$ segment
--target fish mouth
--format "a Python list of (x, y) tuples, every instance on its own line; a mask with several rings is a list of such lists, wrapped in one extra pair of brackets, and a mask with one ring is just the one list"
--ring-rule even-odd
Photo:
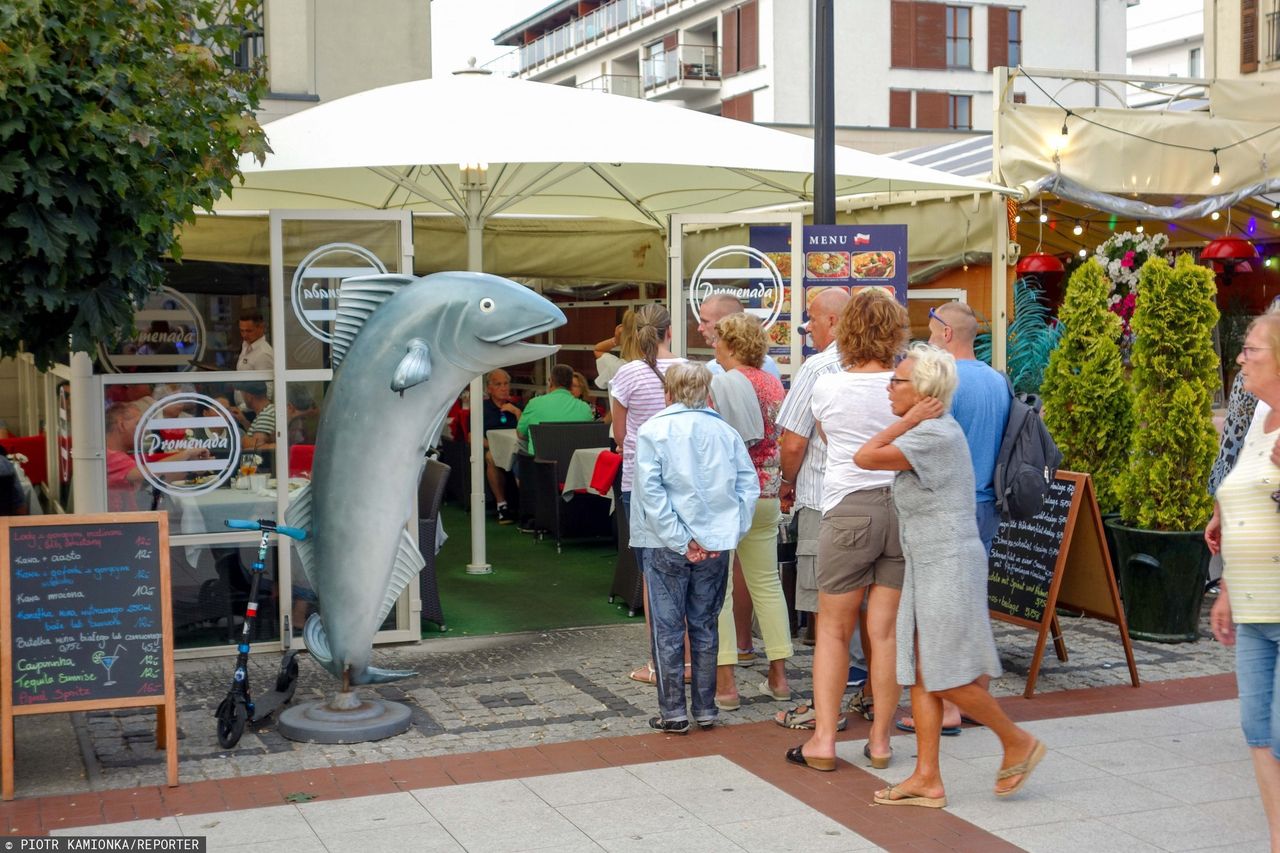
[[(546, 332), (561, 326), (565, 322), (564, 317), (550, 318), (537, 324), (525, 328), (501, 337), (490, 337), (476, 336), (483, 342), (503, 347), (522, 342), (527, 338)], [(535, 344), (525, 344), (529, 346), (547, 346)], [(559, 347), (550, 347), (555, 350)]]

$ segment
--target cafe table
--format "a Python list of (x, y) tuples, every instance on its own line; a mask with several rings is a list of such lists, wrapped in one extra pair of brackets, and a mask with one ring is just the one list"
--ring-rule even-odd
[(562, 493), (563, 498), (568, 501), (577, 493), (586, 493), (610, 498), (611, 504), (609, 511), (613, 512), (611, 484), (602, 491), (597, 490), (590, 485), (601, 454), (613, 452), (608, 448), (581, 448), (574, 451), (566, 473)]
[(485, 434), (489, 444), (489, 449), (495, 464), (499, 468), (510, 471), (514, 469), (514, 462), (519, 445), (519, 437), (517, 429), (491, 429)]

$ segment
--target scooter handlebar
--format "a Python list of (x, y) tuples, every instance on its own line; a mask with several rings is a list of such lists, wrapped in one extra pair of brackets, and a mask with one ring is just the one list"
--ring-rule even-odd
[(257, 531), (264, 528), (300, 541), (305, 539), (307, 535), (306, 531), (298, 528), (282, 525), (278, 525), (272, 520), (261, 520), (257, 521), (237, 519), (226, 519), (225, 524), (228, 528)]

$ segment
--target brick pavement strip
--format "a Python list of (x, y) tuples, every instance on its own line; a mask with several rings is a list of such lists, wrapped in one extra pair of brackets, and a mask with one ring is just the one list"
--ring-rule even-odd
[[(413, 717), (408, 733), (380, 742), (340, 746), (296, 743), (279, 736), (272, 722), (247, 732), (235, 750), (223, 750), (217, 745), (212, 713), (226, 692), (231, 665), (230, 658), (189, 660), (176, 664), (179, 717), (180, 777), (184, 784), (425, 757), (454, 755), (647, 733), (646, 719), (657, 710), (653, 687), (628, 680), (627, 674), (648, 657), (643, 623), (480, 638), (446, 638), (374, 650), (378, 666), (417, 670), (417, 677), (366, 689), (409, 706)], [(27, 717), (17, 719), (16, 789), (20, 797), (164, 784), (163, 753), (154, 747), (154, 710), (127, 710)], [(1093, 620), (1061, 618), (1070, 660), (1061, 663), (1047, 647), (1036, 694), (1129, 683), (1117, 627)], [(1199, 643), (1174, 645), (1134, 642), (1135, 656), (1143, 683), (1232, 672), (1235, 654), (1209, 639), (1206, 601)], [(993, 626), (1006, 673), (991, 686), (997, 696), (1021, 695), (1037, 637), (1033, 631), (997, 622)], [(787, 705), (756, 693), (755, 684), (764, 678), (764, 661), (737, 670), (743, 707), (721, 717), (727, 725), (765, 721)], [(320, 699), (332, 691), (335, 681), (304, 654), (295, 702)], [(85, 746), (82, 768), (40, 761), (42, 744), (78, 735)], [(809, 692), (812, 651), (799, 643), (787, 670), (797, 700)], [(265, 686), (273, 682), (278, 659), (265, 653), (252, 658), (251, 684)]]

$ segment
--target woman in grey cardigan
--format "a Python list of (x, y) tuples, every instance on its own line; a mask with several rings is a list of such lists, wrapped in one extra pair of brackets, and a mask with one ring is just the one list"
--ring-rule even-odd
[(994, 788), (999, 797), (1018, 791), (1046, 752), (1044, 745), (1012, 722), (986, 690), (975, 682), (983, 675), (998, 677), (1002, 672), (989, 623), (987, 596), (987, 559), (974, 522), (974, 481), (966, 441), (959, 425), (947, 412), (957, 382), (954, 358), (939, 348), (915, 343), (893, 373), (888, 389), (892, 411), (899, 419), (869, 440), (854, 456), (855, 463), (868, 470), (897, 470), (892, 492), (906, 565), (897, 623), (897, 681), (909, 686), (918, 742), (915, 772), (906, 781), (875, 792), (874, 801), (882, 805), (911, 805), (940, 808), (947, 804), (938, 760), (943, 697), (955, 703), (963, 712), (991, 729), (1001, 741), (1005, 755)]

